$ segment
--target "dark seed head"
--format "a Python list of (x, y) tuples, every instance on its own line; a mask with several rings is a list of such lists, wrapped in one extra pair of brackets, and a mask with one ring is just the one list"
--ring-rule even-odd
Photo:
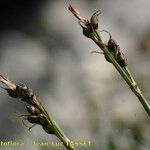
[(27, 119), (30, 123), (35, 124), (33, 123), (39, 124), (43, 126), (46, 126), (48, 122), (47, 117), (43, 114), (42, 113), (36, 116), (37, 115), (29, 115), (27, 118)]
[(51, 128), (48, 126), (42, 126), (45, 131), (49, 134), (55, 134), (55, 132), (52, 126)]
[(32, 123), (33, 125), (34, 123), (38, 124), (38, 116), (32, 115), (31, 115), (27, 117), (28, 122)]
[(87, 28), (83, 28), (83, 35), (87, 37), (88, 38), (92, 38), (93, 37), (93, 33), (91, 27), (89, 25)]
[(107, 45), (108, 49), (109, 50), (114, 53), (116, 54), (120, 51), (120, 47), (114, 39), (112, 39), (111, 35), (110, 38), (108, 42), (108, 47)]
[(43, 126), (46, 126), (48, 122), (47, 118), (44, 114), (40, 114), (38, 115), (39, 123), (40, 124)]
[(116, 41), (113, 39), (110, 33), (111, 32), (109, 32), (106, 30), (102, 30), (99, 32), (105, 32), (109, 34), (109, 39), (107, 45), (108, 50), (114, 53), (115, 54), (117, 54), (120, 50), (120, 48)]
[(28, 112), (32, 115), (37, 115), (41, 113), (40, 110), (35, 107), (31, 105), (27, 105), (26, 108)]
[(18, 94), (13, 90), (8, 88), (5, 88), (1, 87), (4, 89), (8, 92), (9, 96), (14, 98), (18, 98)]
[(34, 96), (32, 95), (34, 95), (32, 90), (25, 85), (21, 84), (20, 84), (16, 86), (16, 92), (19, 98), (20, 98), (24, 101), (28, 100)]
[(22, 84), (18, 84), (16, 87), (16, 91), (19, 97), (22, 97), (20, 96), (24, 95), (25, 91), (27, 90), (27, 86)]
[(125, 55), (121, 52), (120, 51), (117, 55), (117, 62), (123, 67), (127, 66), (127, 59)]

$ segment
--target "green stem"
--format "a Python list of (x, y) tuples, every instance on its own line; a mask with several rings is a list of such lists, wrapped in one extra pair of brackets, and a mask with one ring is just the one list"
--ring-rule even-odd
[(122, 68), (124, 69), (124, 70), (130, 78), (133, 83), (135, 83), (134, 79), (128, 67), (126, 66)]
[(132, 90), (134, 93), (136, 95), (143, 106), (145, 110), (149, 116), (150, 118), (150, 107), (147, 101), (141, 91), (138, 86), (136, 88)]
[(49, 124), (49, 128), (51, 129), (51, 125), (52, 125), (56, 136), (57, 136), (66, 148), (66, 149), (71, 150), (75, 150), (75, 148), (70, 145), (70, 141), (64, 133), (60, 128), (56, 122), (49, 116), (49, 122), (50, 120)]
[(48, 127), (49, 129), (47, 130), (51, 130), (52, 126), (55, 133), (55, 135), (59, 138), (62, 143), (63, 141), (63, 145), (69, 150), (75, 150), (75, 148), (70, 145), (70, 140), (68, 138), (58, 125), (52, 118), (48, 113), (45, 108), (44, 108), (40, 102), (39, 101), (40, 105), (40, 109), (43, 110), (43, 111), (46, 115), (47, 116), (49, 121), (48, 122)]
[(101, 39), (99, 33), (96, 31), (93, 32), (96, 38), (93, 37), (92, 40), (102, 49), (105, 54), (109, 59), (114, 66), (118, 71), (123, 78), (129, 86), (133, 92), (137, 97), (141, 103), (145, 110), (149, 116), (150, 118), (150, 107), (147, 101), (143, 95), (141, 91), (137, 85), (132, 75), (127, 67), (121, 67), (118, 63), (114, 57), (104, 44), (103, 45), (101, 40), (98, 39)]

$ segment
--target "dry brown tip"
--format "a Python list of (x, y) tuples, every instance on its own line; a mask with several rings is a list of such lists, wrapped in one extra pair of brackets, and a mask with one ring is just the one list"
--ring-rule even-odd
[(81, 17), (78, 9), (71, 5), (69, 5), (68, 7), (68, 11), (69, 9), (77, 19), (81, 20), (82, 17)]
[(70, 10), (76, 18), (80, 21), (84, 23), (87, 23), (88, 21), (88, 20), (81, 16), (80, 15), (79, 10), (73, 6), (71, 5), (69, 5), (68, 8), (68, 10)]
[(0, 76), (0, 81), (8, 88), (2, 87), (5, 89), (15, 90), (16, 89), (16, 85), (11, 81), (5, 77), (1, 75)]
[(71, 5), (69, 5), (68, 8), (73, 14), (74, 14), (74, 13), (79, 15), (80, 14), (78, 9)]

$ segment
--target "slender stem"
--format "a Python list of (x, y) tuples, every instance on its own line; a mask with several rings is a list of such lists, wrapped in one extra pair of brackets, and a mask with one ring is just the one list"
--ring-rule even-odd
[(135, 83), (134, 79), (128, 67), (126, 66), (124, 67), (123, 68), (130, 78), (133, 83)]
[(61, 129), (55, 121), (49, 116), (49, 122), (50, 120), (49, 125), (49, 127), (50, 129), (52, 124), (55, 132), (55, 135), (59, 138), (62, 143), (63, 141), (63, 145), (67, 148), (65, 149), (71, 150), (75, 150), (75, 148), (70, 145), (70, 141)]
[(147, 101), (141, 91), (138, 86), (134, 89), (131, 90), (134, 92), (135, 96), (136, 95), (143, 106), (145, 110), (149, 116), (150, 118), (150, 107)]
[(68, 138), (58, 125), (52, 118), (48, 113), (41, 103), (39, 102), (41, 101), (37, 101), (41, 104), (39, 105), (41, 110), (43, 110), (43, 111), (46, 115), (47, 116), (49, 121), (49, 126), (48, 124), (50, 130), (52, 125), (53, 126), (55, 134), (63, 143), (65, 147), (69, 150), (75, 150), (72, 146), (71, 148), (70, 141)]
[(103, 50), (105, 54), (109, 59), (114, 66), (118, 71), (123, 78), (129, 86), (130, 88), (137, 97), (141, 103), (145, 110), (149, 116), (150, 118), (150, 107), (147, 101), (143, 95), (141, 91), (137, 85), (133, 77), (128, 68), (129, 67), (121, 67), (116, 60), (109, 50), (108, 50), (106, 46), (101, 44), (102, 41), (98, 39), (100, 39), (100, 35), (99, 34), (95, 29), (94, 34), (96, 38), (97, 39), (93, 38), (91, 39)]
[(124, 71), (128, 76), (129, 77), (131, 82), (134, 83), (134, 81), (130, 73), (129, 74), (129, 69), (126, 68), (128, 67), (122, 67), (122, 68)]
[[(70, 140), (68, 138), (58, 125), (54, 120), (48, 113), (44, 107), (43, 108), (42, 102), (41, 104), (39, 97), (37, 101), (36, 99), (37, 109), (38, 107), (41, 111), (42, 109), (43, 114), (44, 112), (48, 119), (48, 129), (46, 130), (51, 130), (52, 126), (53, 127), (54, 133), (60, 140), (62, 143), (63, 141), (63, 145), (67, 148), (65, 149), (71, 150), (75, 150), (75, 148), (70, 145)], [(37, 98), (36, 96), (35, 99)]]

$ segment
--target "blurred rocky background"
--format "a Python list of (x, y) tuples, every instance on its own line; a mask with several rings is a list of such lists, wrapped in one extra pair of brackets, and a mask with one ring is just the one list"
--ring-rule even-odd
[[(150, 97), (150, 68), (150, 12), (149, 8), (150, 4), (150, 0), (125, 0), (127, 1), (119, 0), (55, 0), (0, 0), (0, 73), (6, 76), (17, 83), (24, 83), (33, 89), (42, 98), (42, 102), (49, 112), (64, 131), (69, 138), (73, 140), (90, 140), (92, 143), (90, 147), (77, 147), (76, 150), (136, 150), (150, 150), (150, 124), (149, 117), (143, 109), (140, 103), (111, 64), (105, 61), (103, 55), (93, 54), (89, 53), (94, 50), (98, 50), (98, 48), (93, 42), (82, 35), (81, 29), (73, 15), (67, 9), (68, 4), (71, 3), (78, 8), (84, 17), (89, 18), (96, 10), (100, 9), (102, 13), (99, 17), (100, 25), (100, 29), (104, 29), (108, 30), (120, 45), (122, 50), (128, 58), (129, 67), (145, 96), (148, 100)], [(58, 149), (62, 150), (66, 148), (58, 147), (43, 148), (41, 147), (32, 147), (32, 140), (58, 140), (54, 136), (46, 134), (38, 125), (29, 131), (23, 124), (19, 115), (23, 114), (27, 114), (23, 103), (18, 102), (7, 95), (5, 91), (0, 89), (0, 141), (23, 141), (26, 146), (19, 148), (15, 147), (0, 147), (0, 149), (7, 149), (11, 150), (16, 149), (23, 150), (32, 149), (37, 150)], [(103, 38), (106, 43), (109, 37), (106, 33), (102, 33)]]

